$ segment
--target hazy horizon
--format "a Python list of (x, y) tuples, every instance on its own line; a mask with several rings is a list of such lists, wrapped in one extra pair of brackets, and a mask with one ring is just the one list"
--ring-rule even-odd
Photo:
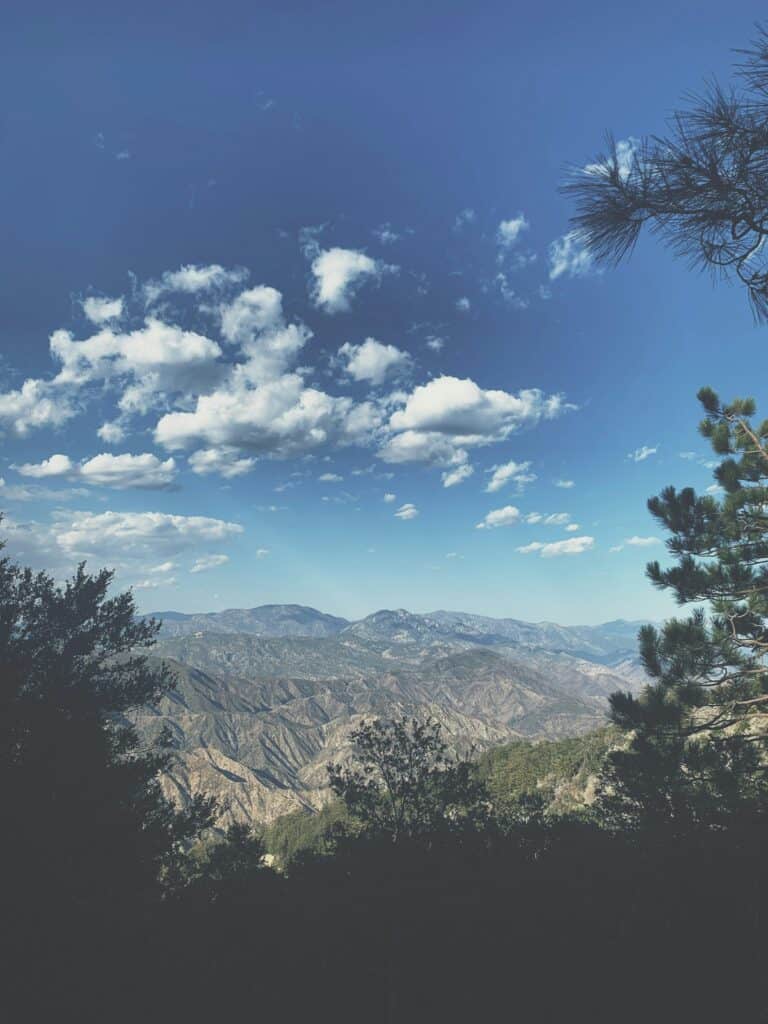
[(351, 617), (323, 608), (291, 602), (266, 602), (259, 605), (240, 607), (225, 607), (214, 610), (204, 608), (183, 612), (175, 608), (155, 609), (142, 613), (149, 617), (161, 617), (168, 614), (197, 616), (202, 615), (212, 615), (235, 611), (254, 611), (259, 609), (276, 607), (280, 608), (295, 607), (346, 620), (353, 623), (361, 621), (373, 615), (384, 612), (405, 612), (412, 615), (425, 616), (440, 614), (465, 614), (490, 619), (522, 621), (534, 625), (554, 625), (569, 628), (591, 628), (619, 622), (629, 625), (639, 625), (653, 620), (644, 619), (630, 620), (620, 616), (615, 618), (598, 622), (578, 622), (568, 623), (545, 619), (537, 620), (527, 620), (518, 616), (492, 616), (457, 608), (435, 608), (418, 610), (401, 607), (383, 608), (375, 608), (360, 616)]

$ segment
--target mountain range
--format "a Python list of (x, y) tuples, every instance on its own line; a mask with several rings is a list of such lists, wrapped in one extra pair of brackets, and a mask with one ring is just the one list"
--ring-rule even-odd
[(445, 611), (417, 615), (404, 610), (383, 610), (353, 622), (300, 605), (269, 605), (206, 614), (154, 613), (163, 622), (152, 657), (169, 663), (177, 675), (178, 687), (156, 707), (135, 717), (144, 738), (154, 739), (167, 726), (176, 754), (163, 783), (166, 793), (183, 805), (198, 791), (214, 795), (220, 800), (222, 824), (232, 820), (266, 823), (297, 809), (316, 810), (328, 800), (325, 764), (350, 756), (350, 730), (369, 715), (428, 714), (439, 721), (451, 749), (481, 751), (517, 738), (556, 738), (588, 732), (605, 723), (608, 694), (618, 689), (636, 690), (644, 683), (635, 640), (640, 624), (618, 620), (597, 626), (569, 627)]

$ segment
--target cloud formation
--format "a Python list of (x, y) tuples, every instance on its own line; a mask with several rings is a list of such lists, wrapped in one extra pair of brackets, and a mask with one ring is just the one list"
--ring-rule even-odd
[(367, 382), (374, 386), (382, 385), (387, 377), (404, 373), (412, 368), (412, 358), (408, 353), (390, 344), (384, 344), (370, 337), (358, 346), (347, 342), (339, 349), (338, 354), (344, 361), (345, 372), (354, 380), (360, 382)]
[(581, 240), (577, 232), (572, 231), (555, 240), (550, 244), (548, 252), (549, 266), (549, 280), (555, 280), (563, 276), (574, 277), (584, 276), (591, 271), (593, 264), (593, 257), (591, 252)]
[[(21, 437), (36, 428), (61, 426), (94, 401), (113, 400), (113, 412), (95, 431), (104, 445), (119, 446), (134, 429), (151, 430), (155, 442), (168, 454), (187, 451), (189, 469), (197, 475), (217, 474), (228, 480), (251, 471), (260, 458), (306, 457), (326, 448), (354, 445), (375, 449), (381, 459), (392, 464), (422, 463), (443, 469), (443, 486), (450, 488), (470, 477), (469, 449), (502, 441), (517, 429), (556, 417), (571, 408), (560, 395), (547, 395), (535, 388), (513, 392), (485, 388), (471, 379), (443, 375), (406, 389), (371, 394), (364, 401), (309, 382), (316, 369), (299, 363), (313, 334), (305, 324), (287, 322), (281, 292), (264, 283), (243, 289), (245, 270), (187, 264), (118, 299), (83, 300), (96, 327), (79, 336), (65, 329), (53, 331), (49, 347), (55, 370), (50, 380), (31, 378), (16, 390), (0, 394), (0, 424)], [(101, 455), (50, 474), (116, 487), (167, 485), (179, 468), (172, 458), (151, 455)], [(313, 239), (305, 247), (317, 272), (318, 301), (327, 308), (340, 309), (363, 280), (391, 269), (354, 250), (321, 249)], [(376, 389), (416, 368), (409, 352), (369, 337), (359, 344), (345, 343), (336, 352), (346, 377)], [(438, 350), (443, 340), (430, 336), (433, 350)]]
[(589, 536), (579, 536), (556, 542), (545, 543), (541, 542), (533, 542), (527, 545), (516, 548), (516, 551), (522, 554), (537, 553), (543, 558), (550, 558), (565, 555), (575, 555), (583, 553), (594, 548), (594, 538)]
[(47, 570), (60, 577), (70, 575), (78, 561), (86, 560), (92, 568), (106, 564), (117, 570), (121, 581), (128, 573), (135, 579), (138, 575), (157, 578), (174, 569), (177, 556), (185, 553), (194, 554), (201, 549), (210, 551), (211, 545), (229, 542), (243, 532), (242, 525), (213, 517), (177, 515), (151, 511), (64, 511), (60, 509), (51, 514), (48, 521), (29, 520), (18, 522), (9, 517), (4, 520), (3, 527), (9, 553), (29, 565)]
[(99, 513), (84, 511), (56, 516), (52, 533), (56, 544), (66, 555), (82, 557), (114, 558), (116, 551), (122, 559), (125, 555), (140, 556), (156, 561), (158, 555), (177, 553), (204, 543), (227, 541), (243, 532), (243, 528), (238, 524), (210, 517), (174, 515), (158, 512), (125, 512), (107, 511)]
[(55, 454), (37, 464), (29, 463), (15, 467), (20, 475), (34, 479), (51, 478), (62, 478), (78, 480), (84, 483), (121, 489), (162, 489), (171, 485), (176, 475), (176, 466), (173, 458), (161, 461), (151, 453), (136, 455), (127, 453), (119, 455), (103, 453), (75, 464), (66, 454)]
[(319, 250), (312, 261), (311, 270), (314, 280), (311, 296), (315, 306), (331, 314), (348, 311), (351, 307), (351, 300), (366, 279), (378, 280), (386, 272), (393, 272), (397, 269), (372, 258), (360, 251), (335, 247), (325, 250)]
[(152, 304), (162, 295), (168, 293), (180, 293), (193, 294), (223, 289), (227, 286), (241, 283), (248, 277), (248, 271), (242, 268), (226, 269), (218, 264), (204, 265), (187, 264), (174, 271), (166, 271), (158, 280), (148, 282), (144, 287), (144, 294), (147, 304)]
[(497, 241), (500, 246), (504, 248), (509, 248), (516, 244), (523, 232), (527, 230), (530, 226), (523, 213), (521, 213), (517, 216), (500, 222), (497, 231)]
[(534, 482), (537, 478), (535, 474), (529, 472), (531, 465), (529, 461), (518, 463), (513, 460), (504, 464), (493, 466), (489, 472), (493, 473), (485, 489), (489, 493), (497, 492), (510, 482), (516, 485), (518, 492), (522, 491), (527, 484)]
[(516, 525), (520, 522), (521, 516), (520, 510), (516, 506), (509, 505), (498, 509), (488, 512), (482, 521), (476, 525), (476, 529), (489, 529)]
[(123, 315), (124, 305), (122, 297), (112, 299), (104, 297), (87, 297), (82, 303), (84, 315), (94, 324), (99, 325), (110, 321), (119, 319)]
[(658, 452), (658, 447), (651, 447), (644, 445), (627, 454), (627, 458), (632, 461), (637, 462), (643, 461), (654, 455)]
[(213, 569), (221, 566), (229, 562), (229, 556), (225, 554), (215, 554), (213, 555), (208, 555), (198, 558), (190, 569), (190, 573), (195, 574)]
[(231, 479), (252, 471), (258, 459), (252, 457), (240, 456), (238, 448), (224, 445), (220, 447), (199, 449), (191, 454), (188, 459), (189, 464), (193, 472), (198, 475), (218, 474), (226, 479)]
[(455, 486), (463, 482), (470, 477), (475, 472), (471, 465), (465, 463), (456, 467), (455, 469), (445, 471), (442, 475), (443, 488), (449, 488)]
[(570, 514), (565, 512), (559, 513), (545, 514), (534, 512), (526, 515), (525, 519), (527, 524), (534, 525), (556, 525), (554, 526), (566, 525), (570, 520)]
[(631, 173), (634, 162), (635, 155), (640, 145), (640, 140), (631, 136), (626, 139), (617, 141), (615, 145), (615, 156), (605, 160), (589, 164), (584, 167), (584, 173), (593, 176), (606, 176), (610, 174), (615, 166), (620, 180), (626, 181)]
[(395, 511), (394, 516), (399, 519), (404, 520), (410, 520), (415, 518), (420, 514), (418, 509), (413, 503), (407, 503), (402, 505), (399, 509)]
[(30, 378), (24, 382), (20, 389), (0, 393), (0, 428), (6, 428), (17, 437), (26, 437), (31, 430), (49, 427), (59, 427), (76, 415), (77, 410), (70, 397), (48, 382), (38, 379)]
[(538, 389), (525, 389), (515, 394), (499, 390), (483, 389), (471, 379), (441, 376), (415, 388), (405, 396), (401, 407), (391, 414), (388, 425), (392, 435), (382, 446), (378, 454), (385, 462), (396, 463), (420, 462), (445, 467), (461, 465), (468, 461), (467, 449), (504, 440), (513, 432), (524, 426), (533, 426), (542, 420), (553, 419), (575, 407), (565, 402), (561, 395), (546, 395)]

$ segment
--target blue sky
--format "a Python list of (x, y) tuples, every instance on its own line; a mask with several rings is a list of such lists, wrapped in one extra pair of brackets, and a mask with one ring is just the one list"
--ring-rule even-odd
[(760, 11), (754, 4), (676, 4), (622, 10), (614, 4), (235, 4), (54, 6), (11, 4), (0, 27), (0, 141), (4, 181), (0, 267), (0, 494), (10, 551), (61, 574), (81, 558), (116, 567), (120, 584), (134, 586), (142, 609), (210, 610), (272, 602), (300, 602), (354, 618), (381, 607), (444, 608), (572, 623), (668, 615), (673, 605), (644, 580), (644, 562), (665, 552), (644, 501), (666, 484), (709, 486), (708, 452), (697, 434), (697, 387), (710, 383), (727, 396), (759, 393), (766, 364), (764, 330), (754, 326), (744, 294), (691, 273), (649, 238), (620, 270), (600, 271), (568, 236), (569, 203), (557, 192), (569, 165), (588, 165), (608, 128), (624, 141), (663, 130), (665, 115), (709, 74), (728, 79), (734, 49), (747, 44)]

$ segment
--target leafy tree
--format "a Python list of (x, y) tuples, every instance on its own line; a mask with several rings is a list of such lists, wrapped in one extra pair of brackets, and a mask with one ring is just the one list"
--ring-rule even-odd
[(344, 803), (338, 798), (327, 803), (316, 814), (303, 810), (291, 812), (278, 818), (264, 829), (264, 844), (266, 851), (274, 857), (277, 864), (282, 868), (288, 867), (294, 859), (323, 853), (326, 849), (326, 839), (336, 831), (349, 829), (351, 822)]
[(484, 818), (486, 803), (485, 788), (475, 777), (473, 763), (468, 759), (450, 758), (441, 736), (441, 726), (434, 721), (403, 717), (392, 722), (377, 720), (365, 722), (351, 734), (356, 757), (351, 765), (331, 764), (327, 766), (331, 789), (343, 801), (352, 817), (361, 821), (369, 833), (389, 836), (394, 843), (404, 837), (412, 837), (465, 827)]
[(640, 632), (641, 658), (652, 681), (637, 698), (622, 692), (611, 696), (612, 721), (635, 736), (628, 750), (611, 753), (606, 781), (607, 806), (624, 816), (697, 824), (722, 822), (736, 813), (762, 813), (766, 796), (766, 770), (763, 759), (768, 723), (768, 423), (753, 424), (754, 401), (739, 399), (725, 406), (710, 388), (698, 392), (706, 414), (700, 429), (722, 460), (714, 472), (722, 497), (669, 487), (648, 502), (650, 513), (672, 534), (667, 546), (677, 562), (664, 570), (656, 560), (647, 566), (647, 576), (657, 588), (671, 591), (680, 605), (692, 602), (699, 604), (688, 618), (672, 618), (660, 631), (649, 625)]
[(72, 578), (60, 586), (47, 573), (37, 573), (0, 558), (0, 793), (4, 814), (4, 885), (7, 897), (25, 901), (54, 893), (56, 898), (130, 894), (152, 888), (162, 874), (168, 881), (178, 876), (178, 862), (186, 842), (211, 820), (212, 802), (200, 799), (185, 813), (178, 812), (162, 796), (157, 774), (167, 765), (168, 753), (162, 749), (143, 750), (128, 715), (137, 708), (154, 704), (175, 686), (168, 667), (150, 662), (142, 651), (152, 643), (160, 623), (137, 620), (131, 592), (107, 596), (113, 573), (104, 569), (91, 576), (81, 564)]
[(248, 824), (234, 822), (221, 837), (199, 844), (198, 849), (193, 849), (185, 864), (188, 886), (183, 895), (202, 897), (205, 902), (225, 900), (240, 902), (259, 892), (258, 886), (265, 871), (265, 846), (262, 836)]
[(764, 247), (768, 232), (768, 34), (761, 29), (757, 40), (737, 70), (738, 87), (725, 89), (714, 83), (686, 109), (673, 115), (667, 135), (651, 137), (635, 148), (620, 147), (609, 137), (608, 151), (579, 172), (563, 190), (577, 200), (576, 231), (597, 259), (619, 262), (632, 251), (644, 224), (659, 234), (674, 252), (719, 275), (736, 280), (745, 285), (757, 318), (768, 319), (768, 253)]
[(541, 801), (543, 811), (552, 816), (583, 809), (589, 803), (591, 787), (603, 764), (609, 750), (616, 742), (618, 735), (616, 728), (605, 727), (581, 736), (549, 741), (516, 740), (503, 746), (491, 748), (482, 755), (477, 764), (478, 776), (486, 783), (495, 808), (499, 810), (514, 809), (522, 801), (530, 805), (530, 798), (534, 797)]

